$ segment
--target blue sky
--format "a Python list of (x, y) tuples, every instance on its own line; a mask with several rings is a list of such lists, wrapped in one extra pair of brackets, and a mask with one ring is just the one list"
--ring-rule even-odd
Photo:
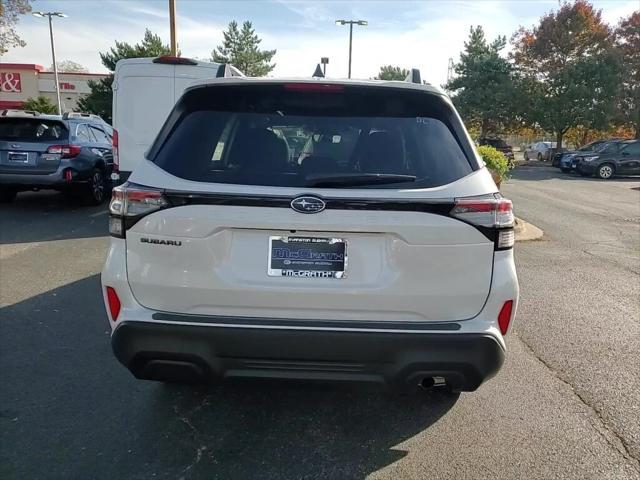
[[(353, 76), (363, 78), (374, 77), (380, 65), (389, 64), (420, 68), (424, 78), (437, 85), (446, 80), (448, 58), (457, 59), (471, 25), (482, 25), (490, 39), (498, 35), (510, 36), (520, 25), (531, 26), (543, 14), (558, 7), (558, 0), (501, 0), (348, 1), (231, 0), (227, 1), (197, 0), (176, 0), (178, 40), (183, 56), (208, 58), (212, 49), (221, 43), (223, 30), (230, 20), (250, 20), (263, 40), (262, 47), (276, 50), (274, 76), (309, 76), (321, 56), (329, 56), (328, 76), (345, 77), (347, 73), (348, 45), (348, 27), (334, 26), (334, 20), (339, 18), (368, 20), (370, 26), (354, 28)], [(168, 0), (35, 0), (33, 10), (62, 11), (70, 17), (55, 20), (57, 58), (78, 61), (94, 72), (106, 71), (100, 63), (98, 52), (107, 50), (116, 39), (134, 43), (140, 40), (145, 28), (149, 28), (169, 43)], [(47, 22), (29, 15), (21, 18), (18, 30), (27, 43), (27, 47), (12, 49), (2, 58), (3, 62), (37, 63), (48, 67), (51, 63)], [(607, 22), (614, 23), (638, 8), (639, 0), (594, 0), (594, 5), (601, 10)]]

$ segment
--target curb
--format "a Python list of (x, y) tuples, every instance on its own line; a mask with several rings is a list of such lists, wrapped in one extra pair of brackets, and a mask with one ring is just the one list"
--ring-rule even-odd
[(515, 240), (518, 242), (530, 241), (537, 240), (543, 237), (544, 233), (541, 229), (519, 218), (516, 218), (515, 233)]

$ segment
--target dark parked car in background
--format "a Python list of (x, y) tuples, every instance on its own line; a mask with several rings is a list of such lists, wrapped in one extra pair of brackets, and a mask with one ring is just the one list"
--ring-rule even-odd
[(576, 171), (576, 166), (582, 157), (590, 156), (605, 149), (618, 148), (616, 147), (623, 139), (608, 139), (606, 140), (602, 140), (586, 145), (577, 151), (567, 154), (568, 155), (559, 154), (554, 157), (554, 162), (556, 157), (561, 156), (558, 167), (565, 173)]
[(477, 141), (479, 146), (490, 146), (500, 151), (506, 156), (510, 166), (513, 166), (514, 156), (513, 150), (512, 146), (508, 145), (504, 140), (495, 138), (481, 138)]
[(111, 127), (98, 116), (78, 113), (66, 113), (62, 115), (46, 115), (35, 112), (4, 110), (0, 114), (0, 201), (5, 203), (13, 200), (18, 192), (31, 190), (52, 189), (75, 195), (81, 195), (93, 204), (99, 204), (107, 197), (113, 163)]
[(580, 156), (576, 163), (576, 168), (579, 173), (584, 176), (595, 176), (602, 179), (608, 179), (616, 175), (640, 175), (640, 140), (629, 140), (627, 141), (611, 142), (599, 151)]
[[(584, 145), (576, 150), (568, 150), (555, 154), (553, 158), (552, 165), (554, 167), (558, 167), (562, 169), (569, 168), (571, 163), (570, 160), (574, 155), (594, 151), (601, 147), (608, 142), (617, 139), (600, 139), (602, 140), (597, 140)], [(564, 159), (564, 165), (562, 162)]]

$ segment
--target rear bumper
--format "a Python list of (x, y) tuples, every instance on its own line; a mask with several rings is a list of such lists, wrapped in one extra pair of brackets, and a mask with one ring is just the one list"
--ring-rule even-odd
[(503, 364), (505, 353), (502, 343), (492, 334), (427, 331), (401, 333), (384, 331), (312, 329), (307, 321), (304, 329), (265, 325), (266, 319), (254, 326), (246, 322), (241, 325), (220, 325), (220, 318), (216, 317), (216, 325), (206, 324), (197, 325), (178, 322), (148, 322), (119, 320), (112, 334), (112, 347), (117, 359), (138, 378), (165, 381), (216, 382), (231, 378), (271, 378), (340, 381), (371, 382), (384, 384), (394, 390), (414, 388), (425, 378), (442, 377), (454, 391), (471, 391), (477, 389), (482, 382), (494, 376)]
[[(93, 163), (87, 162), (77, 162), (73, 163), (65, 159), (61, 161), (60, 165), (55, 171), (48, 173), (35, 173), (25, 172), (24, 169), (17, 171), (5, 168), (0, 168), (0, 185), (7, 186), (20, 190), (22, 189), (27, 190), (32, 188), (55, 189), (62, 189), (73, 184), (86, 182), (90, 177), (95, 167)], [(70, 171), (71, 177), (67, 180), (66, 171)]]

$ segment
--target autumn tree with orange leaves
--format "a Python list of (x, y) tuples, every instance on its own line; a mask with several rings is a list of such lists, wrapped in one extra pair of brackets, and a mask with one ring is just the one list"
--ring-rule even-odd
[(582, 125), (592, 128), (603, 128), (612, 117), (619, 89), (621, 65), (620, 58), (614, 47), (615, 38), (612, 29), (601, 19), (601, 13), (585, 0), (578, 0), (572, 3), (564, 2), (558, 10), (544, 15), (537, 26), (530, 28), (520, 28), (512, 38), (514, 49), (511, 55), (520, 77), (523, 93), (525, 121), (555, 134), (558, 148), (561, 148), (564, 135), (571, 126)]
[(622, 20), (616, 30), (616, 47), (621, 59), (622, 69), (619, 86), (619, 94), (616, 106), (616, 119), (620, 124), (631, 126), (634, 130), (635, 138), (640, 138), (640, 11), (636, 11), (627, 18)]

